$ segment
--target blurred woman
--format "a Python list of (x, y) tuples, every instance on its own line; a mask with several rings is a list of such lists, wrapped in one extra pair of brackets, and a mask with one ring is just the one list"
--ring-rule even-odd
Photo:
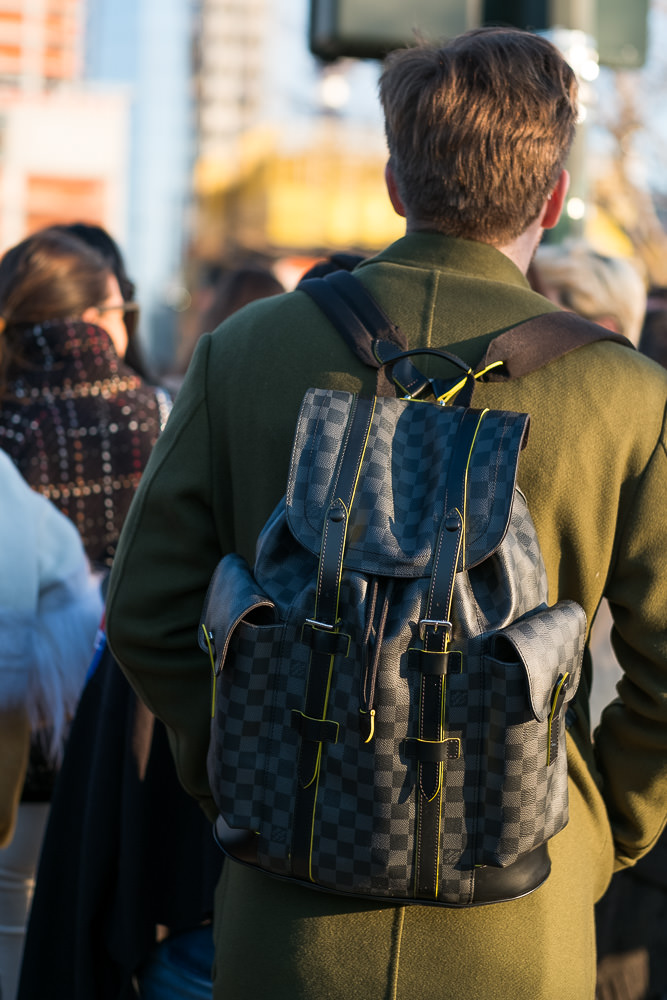
[(0, 628), (0, 994), (4, 1000), (14, 999), (37, 861), (49, 804), (20, 800), (29, 759), (31, 740), (40, 742), (45, 760), (58, 763), (66, 723), (72, 717), (91, 657), (96, 631), (103, 610), (99, 586), (93, 581), (77, 530), (51, 503), (30, 488), (6, 454), (0, 452)]
[(118, 245), (105, 228), (95, 224), (78, 222), (69, 224), (57, 225), (57, 229), (70, 233), (97, 251), (107, 263), (117, 280), (124, 303), (124, 323), (128, 339), (127, 347), (123, 355), (124, 362), (144, 379), (150, 381), (148, 370), (141, 348), (138, 335), (139, 307), (136, 298), (136, 285), (128, 275), (122, 254)]
[(574, 312), (628, 338), (636, 346), (639, 340), (645, 313), (647, 296), (645, 283), (637, 264), (630, 258), (607, 256), (599, 253), (584, 240), (567, 240), (559, 244), (545, 244), (539, 247), (533, 263), (533, 287), (561, 307)]
[[(178, 781), (165, 727), (141, 704), (110, 653), (101, 628), (95, 654), (68, 737), (64, 757), (53, 792), (26, 934), (18, 998), (48, 997), (53, 1000), (126, 1000), (139, 994), (145, 1000), (211, 996), (213, 892), (223, 859), (210, 833), (210, 823)], [(84, 317), (99, 326), (112, 311), (124, 318), (125, 338), (115, 333), (116, 353), (122, 356), (124, 377), (146, 373), (137, 338), (138, 309), (134, 284), (128, 276), (120, 250), (110, 234), (98, 226), (76, 223), (57, 227), (57, 232), (82, 241), (99, 253), (115, 277), (124, 303), (123, 310), (103, 309)], [(150, 386), (158, 401), (161, 425), (166, 421), (171, 401), (162, 386)]]
[(5, 253), (0, 262), (0, 446), (6, 450), (30, 485), (50, 499), (76, 524), (91, 564), (101, 569), (110, 567), (121, 527), (143, 469), (160, 430), (160, 411), (155, 392), (123, 359), (129, 344), (124, 317), (133, 304), (124, 300), (117, 278), (104, 256), (72, 234), (56, 227), (35, 233)]
[(194, 319), (193, 328), (183, 331), (177, 362), (177, 381), (181, 380), (189, 364), (198, 340), (202, 333), (212, 331), (229, 316), (244, 306), (259, 299), (283, 293), (286, 289), (269, 268), (257, 265), (246, 265), (221, 272), (215, 281), (202, 294), (202, 301)]

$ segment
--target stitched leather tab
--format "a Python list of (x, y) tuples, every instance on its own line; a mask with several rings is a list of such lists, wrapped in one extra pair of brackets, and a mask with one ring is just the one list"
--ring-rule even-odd
[(405, 741), (405, 753), (408, 758), (414, 759), (421, 763), (442, 763), (448, 760), (460, 758), (461, 742), (459, 738), (447, 738), (437, 741), (427, 741), (408, 737)]
[(348, 656), (351, 640), (350, 635), (342, 632), (320, 628), (308, 621), (303, 626), (300, 639), (315, 652), (331, 655), (341, 655)]
[(335, 744), (338, 739), (339, 725), (331, 720), (311, 718), (296, 709), (292, 709), (291, 718), (291, 726), (301, 735), (303, 739), (317, 743), (325, 742)]

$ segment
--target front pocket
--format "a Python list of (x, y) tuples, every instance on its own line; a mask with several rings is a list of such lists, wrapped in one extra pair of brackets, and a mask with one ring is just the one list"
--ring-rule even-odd
[(212, 722), (208, 761), (209, 778), (217, 808), (231, 827), (259, 831), (265, 782), (269, 771), (270, 734), (272, 725), (270, 692), (271, 682), (278, 660), (285, 626), (257, 626), (242, 620), (236, 627), (230, 639), (223, 668), (216, 676), (216, 710)]
[(200, 646), (211, 654), (214, 668), (214, 697), (207, 765), (210, 785), (218, 810), (229, 827), (258, 834), (253, 848), (261, 865), (284, 874), (289, 864), (291, 818), (294, 806), (299, 735), (293, 724), (292, 709), (302, 707), (311, 649), (299, 640), (304, 615), (297, 610), (289, 620), (280, 620), (275, 604), (258, 585), (245, 560), (233, 553), (220, 562), (211, 581), (200, 623)]
[(487, 636), (482, 660), (483, 716), (480, 733), (481, 749), (480, 799), (474, 838), (476, 864), (506, 867), (550, 838), (565, 826), (568, 820), (567, 771), (564, 718), (566, 706), (575, 694), (579, 683), (587, 621), (583, 610), (575, 602), (563, 601), (550, 608), (535, 612), (503, 630)]
[(270, 677), (280, 653), (284, 625), (276, 620), (275, 605), (257, 586), (245, 561), (233, 553), (221, 560), (211, 581), (200, 623), (200, 646), (209, 650), (212, 659), (214, 688), (210, 742), (207, 761), (209, 778), (216, 805), (228, 824), (236, 828), (258, 830), (262, 797), (262, 777), (266, 772), (267, 737), (270, 720), (267, 716), (267, 693)]

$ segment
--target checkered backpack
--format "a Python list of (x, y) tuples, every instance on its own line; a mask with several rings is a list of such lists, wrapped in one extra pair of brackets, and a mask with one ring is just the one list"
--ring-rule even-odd
[[(405, 903), (466, 906), (521, 897), (543, 883), (550, 869), (547, 841), (568, 822), (564, 713), (578, 686), (586, 631), (585, 612), (571, 600), (547, 605), (547, 579), (533, 523), (515, 477), (528, 426), (528, 415), (442, 404), (472, 392), (474, 374), (453, 355), (433, 351), (464, 372), (446, 382), (426, 378), (415, 368), (401, 336), (352, 275), (341, 273), (301, 283), (363, 359), (379, 367), (378, 394), (373, 399), (314, 387), (305, 394), (296, 428), (286, 494), (260, 534), (253, 570), (235, 553), (222, 558), (212, 579), (201, 619), (200, 644), (211, 657), (214, 675), (214, 705), (208, 763), (210, 783), (219, 812), (215, 834), (227, 855), (275, 875), (333, 892)], [(586, 341), (616, 336), (557, 314), (539, 319), (560, 330), (557, 355)], [(492, 375), (497, 354), (514, 373), (534, 364), (505, 337), (495, 340), (482, 365)], [(530, 341), (534, 320), (518, 336)]]

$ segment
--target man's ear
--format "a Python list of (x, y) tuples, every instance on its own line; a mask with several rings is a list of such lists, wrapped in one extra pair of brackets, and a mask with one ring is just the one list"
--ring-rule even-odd
[(399, 194), (396, 182), (391, 165), (391, 160), (385, 165), (385, 180), (390, 201), (396, 213), (400, 216), (406, 218), (406, 212), (401, 198)]
[(542, 229), (550, 229), (555, 227), (559, 220), (565, 203), (565, 199), (569, 188), (570, 176), (567, 170), (562, 170), (551, 194), (544, 207), (541, 225)]

